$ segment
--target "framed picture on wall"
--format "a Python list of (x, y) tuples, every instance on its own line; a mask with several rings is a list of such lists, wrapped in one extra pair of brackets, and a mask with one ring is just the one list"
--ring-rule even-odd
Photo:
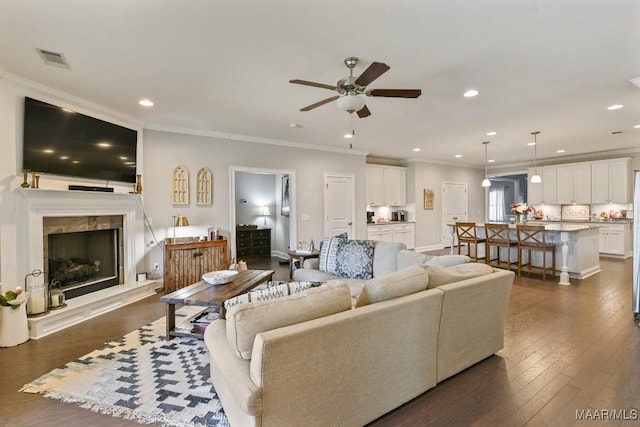
[(284, 175), (282, 178), (282, 183), (281, 206), (281, 215), (288, 217), (290, 210), (290, 194), (289, 175)]
[(434, 190), (429, 188), (425, 188), (424, 191), (424, 210), (433, 210), (433, 204)]

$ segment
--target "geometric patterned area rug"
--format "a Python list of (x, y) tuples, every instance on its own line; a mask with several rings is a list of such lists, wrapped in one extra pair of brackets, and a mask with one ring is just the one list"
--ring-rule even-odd
[[(205, 426), (228, 427), (229, 423), (210, 380), (208, 353), (203, 340), (176, 336), (170, 341), (165, 340), (165, 318), (163, 317), (128, 334), (23, 386), (20, 391), (31, 393), (40, 393), (47, 397), (77, 403), (82, 407), (100, 413), (133, 420), (142, 423), (158, 423), (168, 426)], [(179, 316), (189, 316), (196, 307), (182, 307), (176, 314), (176, 323), (179, 324)]]

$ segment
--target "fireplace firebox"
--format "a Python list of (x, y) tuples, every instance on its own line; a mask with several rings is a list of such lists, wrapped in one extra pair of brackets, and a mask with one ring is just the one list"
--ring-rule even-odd
[(90, 293), (123, 283), (123, 218), (119, 215), (113, 216), (53, 217), (43, 217), (44, 264), (46, 268), (48, 284), (57, 281), (67, 300), (82, 295)]

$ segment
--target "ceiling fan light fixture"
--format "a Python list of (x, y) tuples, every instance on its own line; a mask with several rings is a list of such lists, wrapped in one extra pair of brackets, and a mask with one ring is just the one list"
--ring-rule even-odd
[(365, 105), (366, 101), (364, 95), (355, 95), (347, 94), (337, 99), (336, 104), (338, 109), (351, 113), (361, 110)]

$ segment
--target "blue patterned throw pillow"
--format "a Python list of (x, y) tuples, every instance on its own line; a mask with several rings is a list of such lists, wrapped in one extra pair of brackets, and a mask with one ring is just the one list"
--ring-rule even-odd
[(343, 234), (325, 239), (323, 241), (321, 244), (321, 248), (319, 258), (319, 270), (322, 271), (333, 273), (335, 274), (336, 266), (336, 258), (338, 246), (340, 242), (347, 239), (345, 232)]
[(373, 263), (374, 241), (370, 240), (343, 240), (338, 243), (336, 262), (336, 269), (331, 272), (343, 278), (363, 279), (367, 280), (373, 278)]

